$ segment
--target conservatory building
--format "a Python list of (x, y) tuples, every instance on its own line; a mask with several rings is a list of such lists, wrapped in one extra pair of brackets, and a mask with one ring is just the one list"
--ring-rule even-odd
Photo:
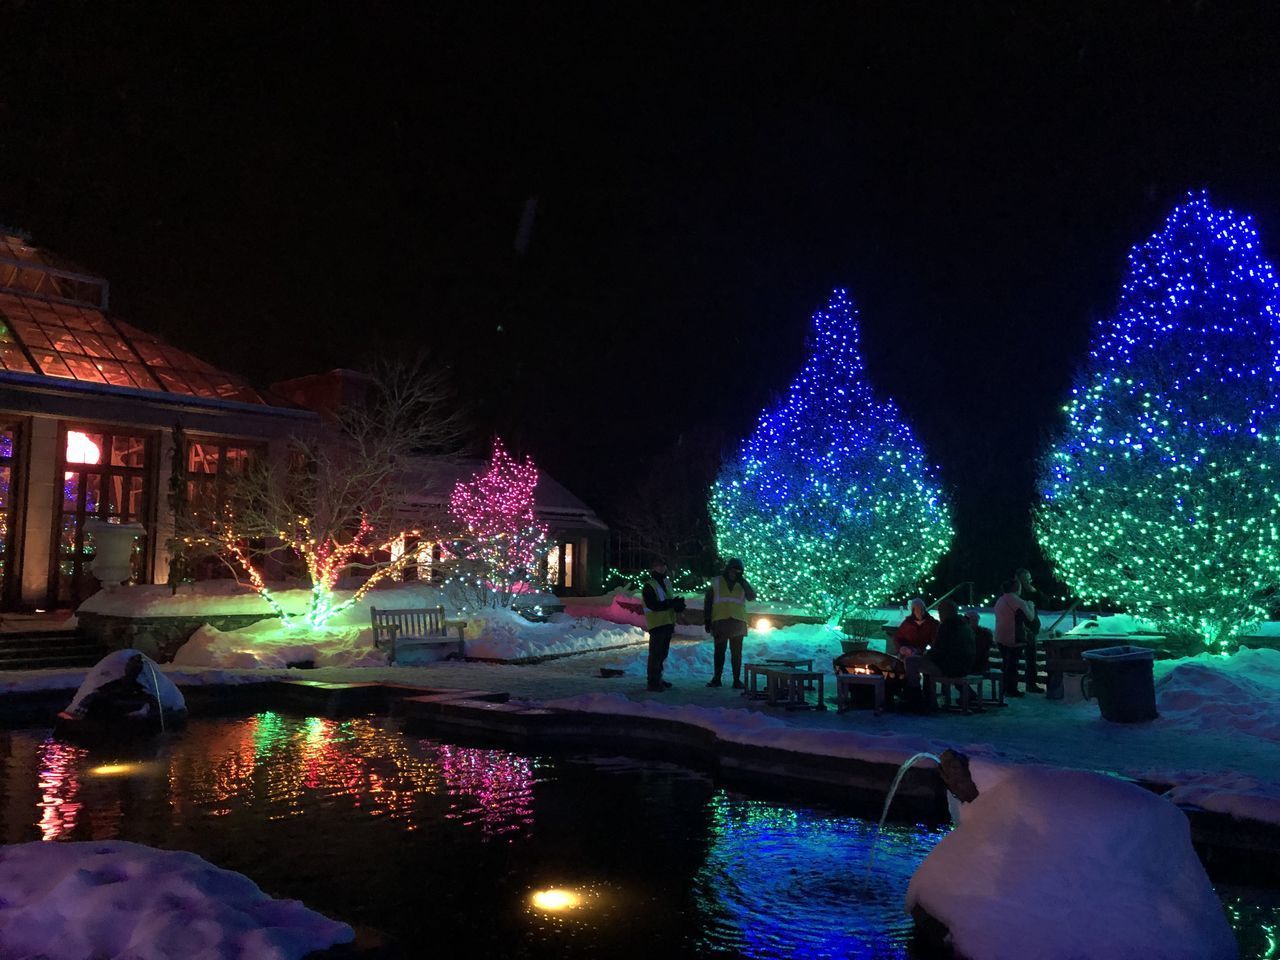
[(133, 581), (164, 582), (168, 576), (167, 539), (173, 535), (171, 499), (179, 490), (193, 502), (212, 495), (253, 455), (283, 456), (289, 437), (316, 420), (318, 415), (277, 398), (128, 323), (109, 311), (108, 282), (32, 245), (28, 238), (0, 228), (0, 611), (73, 608), (99, 585), (85, 567), (92, 556), (84, 531), (89, 519), (140, 523), (144, 531), (133, 547)]

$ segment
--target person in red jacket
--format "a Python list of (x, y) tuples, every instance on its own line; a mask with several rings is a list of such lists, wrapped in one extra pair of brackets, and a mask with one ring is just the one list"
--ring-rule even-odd
[(892, 638), (893, 654), (903, 659), (912, 655), (923, 655), (936, 636), (938, 621), (929, 615), (925, 601), (921, 598), (915, 598), (910, 601), (910, 615), (902, 621)]

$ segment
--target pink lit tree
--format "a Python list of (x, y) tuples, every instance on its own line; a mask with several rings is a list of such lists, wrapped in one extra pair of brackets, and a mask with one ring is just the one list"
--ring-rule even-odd
[(534, 493), (539, 478), (538, 469), (530, 457), (520, 461), (511, 456), (497, 438), (489, 467), (468, 481), (458, 481), (450, 497), (449, 512), (459, 532), (457, 538), (447, 546), (452, 568), (447, 582), (462, 607), (508, 607), (516, 595), (538, 588), (538, 569), (549, 548), (548, 529), (536, 519)]

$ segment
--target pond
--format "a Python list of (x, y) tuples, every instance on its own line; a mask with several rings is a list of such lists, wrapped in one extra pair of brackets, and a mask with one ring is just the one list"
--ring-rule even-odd
[[(900, 906), (909, 876), (945, 830), (888, 827), (870, 871), (866, 867), (875, 825), (811, 805), (761, 801), (724, 790), (707, 776), (676, 766), (603, 757), (533, 755), (403, 735), (392, 721), (376, 718), (333, 720), (265, 712), (248, 718), (194, 720), (186, 732), (132, 757), (98, 753), (54, 741), (46, 730), (0, 731), (0, 837), (3, 841), (121, 839), (195, 852), (219, 866), (243, 872), (274, 896), (299, 899), (329, 916), (381, 932), (402, 956), (896, 958), (909, 956), (911, 925)], [(1274, 956), (1280, 901), (1273, 891), (1221, 891), (1248, 958)], [(578, 901), (572, 909), (556, 909), (566, 897)]]

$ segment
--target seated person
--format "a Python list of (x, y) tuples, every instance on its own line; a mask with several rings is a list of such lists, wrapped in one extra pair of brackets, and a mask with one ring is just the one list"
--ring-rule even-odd
[(143, 719), (159, 717), (160, 705), (155, 696), (138, 681), (144, 666), (143, 656), (136, 654), (126, 661), (123, 676), (103, 684), (83, 699), (77, 707), (78, 715), (89, 720), (111, 721), (127, 717)]
[(975, 645), (975, 658), (972, 672), (978, 674), (986, 674), (990, 669), (990, 653), (994, 640), (992, 630), (981, 626), (979, 611), (975, 609), (969, 611), (965, 614), (974, 635)]
[[(974, 636), (968, 620), (959, 616), (958, 606), (954, 601), (947, 599), (938, 603), (939, 622), (933, 643), (926, 654), (913, 656), (906, 660), (908, 675), (908, 689), (920, 689), (921, 674), (949, 677), (963, 677), (969, 674), (974, 663), (975, 653)], [(924, 709), (937, 709), (931, 697), (924, 697)], [(976, 696), (971, 688), (969, 696)]]
[(934, 641), (924, 658), (929, 665), (928, 672), (948, 677), (967, 676), (972, 670), (975, 659), (975, 638), (968, 620), (959, 616), (958, 605), (953, 601), (947, 598), (938, 604), (939, 622)]
[(910, 614), (902, 622), (892, 637), (889, 652), (903, 658), (913, 655), (923, 654), (928, 646), (933, 642), (939, 622), (929, 615), (925, 602), (921, 597), (910, 600)]

